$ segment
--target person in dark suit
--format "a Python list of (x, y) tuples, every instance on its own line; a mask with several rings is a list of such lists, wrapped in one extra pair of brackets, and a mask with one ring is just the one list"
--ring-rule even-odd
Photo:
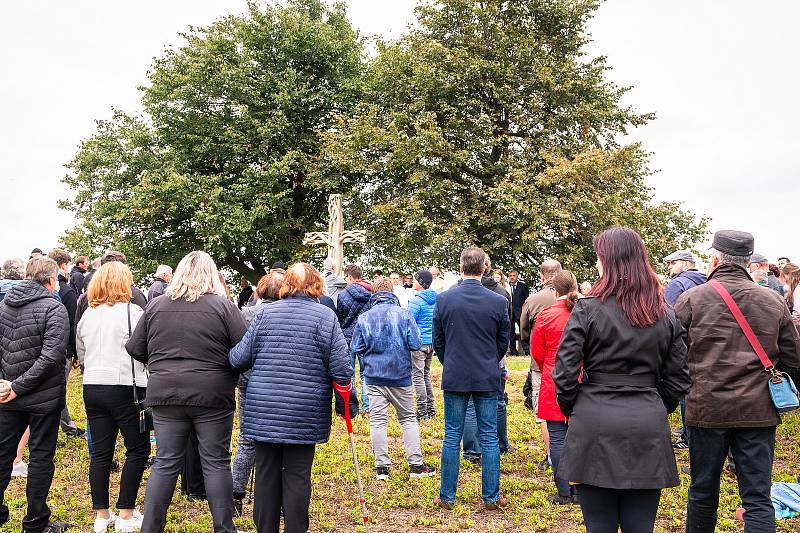
[[(527, 284), (519, 280), (519, 273), (516, 271), (510, 271), (508, 275), (509, 288), (511, 292), (512, 302), (512, 307), (510, 345), (510, 352), (512, 356), (518, 355), (517, 343), (519, 336), (518, 330), (520, 326), (520, 320), (523, 304), (530, 294), (529, 288)], [(523, 351), (526, 355), (530, 352), (526, 342), (522, 346)]]
[(565, 417), (570, 417), (568, 433), (558, 466), (558, 476), (576, 486), (587, 532), (611, 532), (621, 527), (623, 532), (653, 532), (662, 488), (679, 486), (675, 457), (671, 447), (668, 414), (675, 410), (690, 386), (684, 330), (665, 300), (662, 285), (649, 263), (647, 249), (639, 234), (628, 228), (612, 227), (593, 238), (600, 277), (590, 296), (577, 300), (561, 338), (552, 375), (559, 409)]
[(505, 506), (508, 501), (499, 492), (500, 464), (500, 453), (497, 430), (497, 412), (498, 398), (502, 391), (502, 380), (499, 362), (504, 357), (508, 345), (509, 325), (508, 302), (505, 297), (486, 290), (481, 283), (481, 278), (486, 269), (486, 254), (479, 248), (470, 247), (463, 251), (460, 258), (460, 270), (464, 279), (460, 285), (439, 294), (433, 320), (433, 343), (435, 353), (443, 366), (442, 387), (444, 394), (444, 409), (445, 431), (442, 447), (440, 495), (433, 503), (448, 510), (454, 505), (460, 465), (460, 445), (463, 435), (467, 406), (471, 398), (475, 406), (481, 443), (482, 481), (482, 497), (485, 508), (491, 510)]

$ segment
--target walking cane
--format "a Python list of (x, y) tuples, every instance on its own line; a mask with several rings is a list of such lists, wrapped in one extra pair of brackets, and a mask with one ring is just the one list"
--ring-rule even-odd
[(363, 520), (366, 532), (369, 533), (369, 518), (364, 496), (357, 453), (354, 439), (352, 422), (350, 414), (349, 404), (349, 400), (352, 389), (352, 382), (345, 386), (333, 382), (333, 386), (336, 392), (338, 392), (344, 401), (344, 417), (349, 437), (357, 480), (359, 499), (361, 507)]

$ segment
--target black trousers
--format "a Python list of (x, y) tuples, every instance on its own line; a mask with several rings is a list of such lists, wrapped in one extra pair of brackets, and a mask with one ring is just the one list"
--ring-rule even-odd
[(745, 533), (774, 532), (776, 528), (774, 511), (770, 498), (776, 427), (750, 428), (704, 428), (688, 426), (689, 446), (692, 482), (689, 489), (686, 532), (713, 533), (716, 527), (720, 488), (720, 477), (729, 448), (736, 468), (739, 491), (745, 511)]
[[(517, 332), (517, 328), (519, 325), (519, 317), (517, 317), (511, 321), (511, 328), (509, 338), (509, 348), (510, 354), (514, 356), (518, 355), (518, 350), (517, 345), (520, 338), (519, 334)], [(523, 345), (522, 349), (523, 353), (527, 353), (527, 351)]]
[(254, 520), (259, 533), (278, 533), (282, 508), (284, 515), (284, 533), (307, 533), (309, 526), (308, 512), (311, 494), (311, 472), (315, 451), (315, 445), (270, 444), (256, 442), (256, 451)]
[(230, 409), (182, 406), (153, 406), (153, 417), (157, 440), (156, 460), (151, 470), (146, 491), (144, 520), (141, 529), (142, 533), (161, 533), (165, 530), (167, 513), (184, 460), (185, 452), (190, 431), (194, 429), (197, 435), (199, 450), (209, 507), (212, 515), (214, 533), (235, 533), (236, 529), (233, 522), (233, 504), (230, 443), (233, 426), (234, 411)]
[[(118, 509), (134, 509), (150, 450), (149, 433), (140, 432), (138, 410), (133, 402), (133, 390), (132, 386), (114, 385), (84, 385), (84, 401), (91, 432), (93, 450), (89, 471), (89, 478), (94, 510), (109, 509), (109, 480), (117, 436), (121, 432), (126, 450), (126, 458), (121, 476), (118, 500), (116, 505)], [(140, 396), (144, 396), (146, 389), (139, 387)]]
[(0, 413), (0, 526), (9, 520), (9, 511), (4, 501), (4, 493), (10, 482), (14, 459), (16, 458), (18, 443), (29, 425), (31, 430), (28, 446), (30, 458), (26, 490), (27, 512), (22, 522), (22, 529), (26, 532), (39, 532), (47, 526), (51, 513), (46, 502), (55, 470), (53, 459), (55, 454), (59, 427), (60, 411), (42, 415), (35, 415), (27, 412), (2, 409)]
[(625, 490), (604, 488), (590, 485), (580, 484), (577, 488), (578, 499), (582, 510), (587, 533), (616, 533), (620, 528), (622, 533), (652, 533), (660, 500), (661, 490), (637, 490), (633, 489)]

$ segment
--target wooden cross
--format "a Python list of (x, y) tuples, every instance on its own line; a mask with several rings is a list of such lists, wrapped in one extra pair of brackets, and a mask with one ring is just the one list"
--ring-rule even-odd
[(344, 258), (343, 247), (344, 243), (366, 242), (366, 230), (356, 230), (344, 231), (341, 194), (333, 194), (329, 196), (328, 206), (329, 216), (329, 224), (327, 232), (312, 232), (306, 233), (303, 243), (305, 245), (327, 245), (328, 249), (328, 257), (333, 259), (335, 266), (335, 274), (341, 275)]

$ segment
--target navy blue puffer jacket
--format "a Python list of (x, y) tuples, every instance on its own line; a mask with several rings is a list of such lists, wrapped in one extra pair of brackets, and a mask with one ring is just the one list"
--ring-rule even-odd
[(363, 280), (358, 280), (348, 285), (339, 295), (337, 301), (337, 313), (342, 331), (348, 343), (350, 343), (353, 335), (354, 328), (361, 313), (368, 309), (369, 301), (372, 295), (372, 285)]
[(243, 339), (229, 352), (230, 365), (237, 371), (242, 372), (252, 369), (246, 392), (242, 428), (242, 435), (258, 442), (293, 444), (314, 444), (326, 442), (329, 438), (332, 418), (332, 381), (345, 385), (350, 383), (353, 374), (348, 347), (334, 312), (307, 296), (299, 294), (265, 306), (253, 321)]

